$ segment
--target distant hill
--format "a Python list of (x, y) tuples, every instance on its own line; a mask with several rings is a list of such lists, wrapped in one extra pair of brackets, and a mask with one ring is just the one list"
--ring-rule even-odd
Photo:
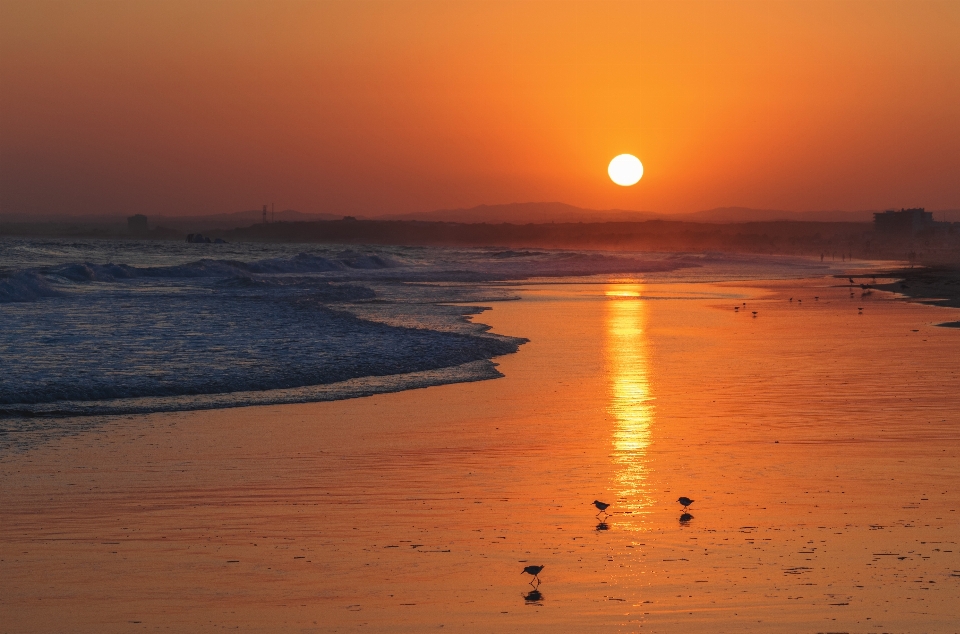
[(667, 217), (668, 219), (696, 222), (723, 223), (764, 222), (781, 220), (815, 222), (873, 222), (873, 211), (813, 211), (799, 212), (765, 209), (756, 209), (741, 207), (721, 207), (713, 209), (685, 214), (679, 214)]
[(381, 216), (379, 219), (435, 221), (470, 223), (510, 224), (590, 222), (639, 222), (655, 219), (713, 223), (763, 222), (781, 220), (825, 222), (872, 222), (872, 211), (823, 211), (797, 212), (739, 207), (724, 207), (684, 214), (666, 214), (654, 212), (612, 209), (604, 210), (587, 209), (559, 202), (529, 202), (494, 205), (484, 205), (463, 209), (447, 209), (398, 215)]
[(563, 223), (590, 222), (637, 222), (661, 218), (665, 216), (652, 212), (621, 210), (598, 210), (586, 209), (559, 202), (530, 202), (493, 205), (482, 205), (466, 209), (449, 209), (398, 215), (380, 216), (384, 220), (412, 220), (468, 223), (511, 224), (535, 224), (555, 222)]

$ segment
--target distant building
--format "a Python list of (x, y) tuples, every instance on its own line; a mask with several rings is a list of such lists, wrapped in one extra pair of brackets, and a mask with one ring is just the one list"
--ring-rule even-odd
[(887, 233), (916, 233), (924, 229), (934, 227), (933, 212), (927, 212), (922, 208), (911, 208), (913, 209), (890, 210), (874, 213), (874, 227), (876, 231)]
[(141, 214), (137, 214), (132, 216), (128, 217), (128, 230), (132, 233), (144, 233), (148, 232), (148, 220), (146, 216)]

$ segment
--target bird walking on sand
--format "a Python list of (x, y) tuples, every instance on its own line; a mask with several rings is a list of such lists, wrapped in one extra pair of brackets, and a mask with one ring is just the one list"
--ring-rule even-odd
[(610, 504), (602, 502), (598, 500), (594, 500), (593, 505), (602, 513), (606, 513), (606, 509), (609, 508)]
[(531, 586), (534, 579), (539, 585), (540, 581), (538, 577), (539, 572), (541, 572), (545, 566), (543, 565), (531, 565), (524, 568), (521, 574), (529, 574), (533, 576), (533, 580), (531, 580)]
[(684, 509), (684, 510), (694, 502), (695, 501), (687, 497), (683, 496), (683, 497), (678, 498), (677, 502), (683, 505)]

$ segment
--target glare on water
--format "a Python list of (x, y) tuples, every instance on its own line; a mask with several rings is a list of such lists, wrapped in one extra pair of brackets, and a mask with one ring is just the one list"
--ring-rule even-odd
[[(646, 337), (646, 303), (643, 299), (643, 284), (610, 285), (604, 292), (608, 300), (605, 305), (606, 317), (605, 357), (610, 385), (609, 411), (615, 422), (613, 434), (613, 459), (617, 465), (618, 507), (636, 514), (648, 506), (646, 451), (651, 439), (651, 429), (655, 420), (655, 406), (648, 378), (648, 351)], [(639, 518), (634, 516), (632, 524), (636, 524)]]

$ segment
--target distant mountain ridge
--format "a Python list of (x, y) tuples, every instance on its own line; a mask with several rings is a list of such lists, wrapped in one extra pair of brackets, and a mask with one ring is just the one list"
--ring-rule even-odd
[(449, 209), (403, 214), (377, 216), (383, 220), (409, 220), (502, 224), (537, 224), (555, 222), (637, 222), (657, 220), (715, 223), (768, 222), (777, 220), (831, 222), (871, 222), (873, 211), (819, 211), (799, 212), (739, 207), (724, 207), (683, 214), (665, 214), (656, 212), (613, 209), (603, 210), (586, 209), (559, 202), (529, 202), (479, 206), (463, 209)]
[[(656, 220), (717, 224), (782, 221), (809, 222), (872, 222), (874, 210), (844, 211), (790, 211), (741, 207), (721, 207), (689, 213), (668, 214), (659, 212), (615, 209), (602, 210), (583, 208), (560, 202), (526, 202), (475, 206), (470, 208), (447, 209), (399, 214), (357, 214), (355, 218), (363, 220), (404, 220), (474, 224), (520, 224), (642, 222)], [(184, 233), (234, 229), (261, 223), (263, 219), (262, 209), (252, 209), (229, 213), (175, 216), (147, 214), (150, 229), (159, 227)], [(110, 214), (75, 216), (59, 214), (23, 216), (7, 212), (0, 214), (0, 225), (22, 224), (39, 226), (56, 224), (113, 227), (115, 231), (126, 229), (127, 217), (138, 212), (132, 210), (127, 214)], [(344, 214), (299, 212), (290, 208), (267, 214), (267, 222), (303, 222), (343, 220)], [(960, 220), (960, 210), (932, 210), (938, 220)]]
[(385, 220), (414, 220), (470, 223), (519, 224), (561, 222), (639, 222), (664, 217), (654, 212), (612, 209), (608, 210), (596, 210), (586, 209), (559, 202), (528, 202), (491, 205), (482, 205), (465, 209), (449, 209), (394, 215), (385, 215), (377, 218)]

